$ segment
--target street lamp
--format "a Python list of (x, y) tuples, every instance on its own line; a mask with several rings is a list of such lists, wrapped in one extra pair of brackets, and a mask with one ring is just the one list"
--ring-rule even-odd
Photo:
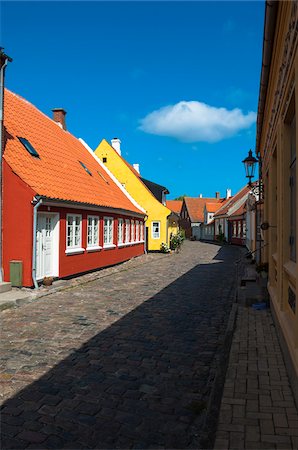
[(248, 155), (242, 162), (244, 163), (246, 173), (246, 177), (249, 178), (249, 186), (252, 186), (251, 180), (254, 176), (255, 170), (256, 165), (258, 161), (252, 154), (252, 152), (250, 149)]

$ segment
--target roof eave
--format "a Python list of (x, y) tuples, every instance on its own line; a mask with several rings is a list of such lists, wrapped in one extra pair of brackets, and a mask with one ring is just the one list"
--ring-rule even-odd
[(68, 200), (57, 199), (39, 195), (34, 196), (37, 200), (42, 199), (43, 201), (43, 205), (51, 206), (70, 207), (76, 209), (81, 208), (86, 209), (95, 210), (99, 212), (113, 213), (126, 215), (133, 216), (144, 217), (146, 214), (129, 210), (107, 206), (99, 205)]
[(278, 6), (279, 1), (266, 1), (265, 11), (263, 47), (262, 56), (262, 67), (261, 72), (259, 93), (258, 108), (257, 122), (256, 145), (256, 154), (260, 154), (260, 141), (262, 132), (264, 116), (264, 112), (266, 101), (268, 85), (269, 78), (272, 58), (274, 37), (275, 33), (275, 28), (277, 16)]

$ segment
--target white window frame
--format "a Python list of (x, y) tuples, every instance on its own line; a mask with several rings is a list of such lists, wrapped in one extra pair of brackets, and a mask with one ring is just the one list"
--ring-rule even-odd
[[(82, 248), (82, 215), (80, 214), (72, 214), (70, 213), (66, 215), (66, 249), (65, 253), (68, 254), (82, 253), (86, 249)], [(79, 241), (76, 245), (75, 243), (76, 223), (76, 222), (76, 218), (79, 218)], [(68, 232), (71, 227), (72, 231), (72, 241), (69, 246), (68, 241), (69, 236)], [(70, 228), (68, 224), (70, 216), (71, 216), (72, 218), (72, 224)]]
[[(101, 250), (102, 248), (99, 244), (100, 224), (100, 217), (96, 215), (88, 215), (87, 218), (87, 251), (92, 251)], [(92, 243), (88, 243), (89, 229), (89, 219), (93, 220), (92, 221), (91, 229)], [(95, 239), (95, 221), (97, 221), (97, 239)]]
[[(118, 245), (120, 245), (124, 244), (124, 219), (120, 218), (118, 218)], [(121, 240), (120, 238), (121, 236)]]
[(135, 231), (136, 229), (135, 237), (136, 235), (135, 239), (137, 243), (138, 242), (140, 241), (140, 235), (139, 222), (137, 219), (135, 222)]
[[(151, 233), (152, 239), (160, 239), (160, 231), (161, 225), (160, 221), (152, 221), (151, 226)], [(154, 226), (154, 224), (158, 224), (158, 236), (155, 235)]]
[(125, 221), (125, 242), (126, 244), (130, 243), (130, 235), (131, 237), (130, 228), (130, 221), (131, 220), (127, 219)]
[[(103, 216), (103, 248), (112, 248), (116, 247), (113, 240), (114, 240), (114, 218), (105, 216), (104, 218)], [(108, 242), (105, 242), (105, 229), (107, 232)], [(106, 226), (106, 222), (107, 220), (107, 224)], [(110, 221), (111, 223), (111, 224), (109, 223)]]
[(132, 243), (135, 242), (136, 238), (135, 240), (135, 222), (132, 218), (131, 223), (131, 241)]

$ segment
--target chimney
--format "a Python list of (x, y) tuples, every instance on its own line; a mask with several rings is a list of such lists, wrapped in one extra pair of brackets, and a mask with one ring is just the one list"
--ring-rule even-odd
[(202, 195), (202, 193), (200, 193), (199, 198), (200, 198), (204, 197)]
[(220, 192), (217, 191), (215, 194), (216, 199), (220, 199)]
[(227, 189), (226, 192), (226, 199), (228, 199), (232, 196), (231, 191), (231, 189)]
[(111, 141), (111, 143), (112, 147), (116, 150), (119, 155), (121, 156), (121, 140), (118, 138), (113, 138)]
[(135, 164), (134, 162), (133, 167), (140, 175), (140, 166), (139, 168), (140, 165), (136, 163)]
[(65, 122), (66, 111), (62, 108), (54, 108), (53, 110), (52, 108), (53, 114), (53, 120), (58, 123), (62, 125), (61, 126), (65, 131), (66, 129), (66, 120)]

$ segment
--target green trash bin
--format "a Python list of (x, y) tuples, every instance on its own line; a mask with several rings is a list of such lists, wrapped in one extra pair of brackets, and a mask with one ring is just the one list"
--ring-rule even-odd
[(12, 286), (15, 287), (22, 287), (23, 283), (22, 281), (23, 271), (23, 262), (21, 261), (13, 260), (11, 261), (10, 262), (10, 281)]

